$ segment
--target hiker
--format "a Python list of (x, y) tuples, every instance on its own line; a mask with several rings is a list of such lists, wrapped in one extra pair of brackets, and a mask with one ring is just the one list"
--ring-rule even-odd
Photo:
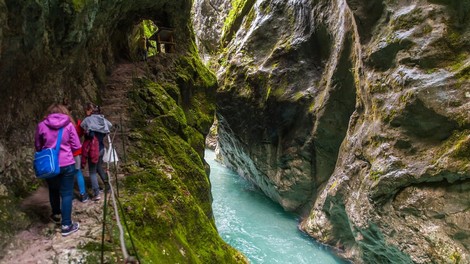
[(60, 104), (52, 104), (46, 111), (46, 117), (38, 124), (35, 134), (35, 149), (38, 151), (47, 148), (55, 147), (60, 128), (63, 128), (59, 154), (59, 162), (60, 172), (57, 176), (46, 179), (49, 191), (49, 198), (52, 211), (51, 220), (57, 224), (61, 224), (61, 230), (62, 236), (67, 236), (79, 230), (79, 222), (72, 222), (71, 216), (72, 214), (72, 203), (73, 197), (74, 179), (76, 172), (75, 167), (75, 163), (72, 152), (81, 148), (80, 140), (71, 120), (69, 112), (65, 106)]
[(83, 142), (82, 153), (82, 168), (88, 162), (89, 173), (92, 186), (93, 195), (92, 200), (96, 201), (101, 199), (100, 192), (101, 192), (98, 181), (97, 175), (98, 173), (105, 186), (105, 190), (109, 191), (109, 185), (106, 174), (103, 168), (104, 145), (103, 140), (105, 136), (109, 133), (112, 126), (111, 122), (109, 121), (101, 114), (100, 107), (92, 103), (88, 103), (85, 108), (86, 117), (79, 126), (85, 131), (85, 141)]
[[(88, 193), (87, 195), (86, 188), (84, 178), (81, 167), (81, 152), (82, 152), (81, 148), (73, 152), (73, 156), (75, 161), (76, 175), (77, 184), (79, 189), (79, 198), (80, 202), (85, 203), (89, 200)], [(75, 123), (73, 117), (70, 115), (71, 120), (74, 125), (76, 130), (79, 137), (80, 139), (84, 134), (83, 130), (80, 126), (81, 120), (79, 119)], [(70, 114), (71, 114), (72, 110), (71, 111), (71, 106), (66, 98), (64, 98), (63, 101), (63, 105), (66, 106), (69, 111)]]
[[(77, 170), (76, 176), (80, 194), (79, 198), (80, 202), (85, 203), (89, 200), (89, 199), (88, 195), (86, 191), (86, 187), (83, 174), (82, 172), (81, 163), (81, 158), (82, 150), (80, 147), (80, 149), (74, 152), (73, 154), (75, 161), (75, 167)], [(82, 120), (78, 119), (75, 125), (75, 128), (80, 139), (84, 134), (83, 130), (81, 127), (81, 121)]]

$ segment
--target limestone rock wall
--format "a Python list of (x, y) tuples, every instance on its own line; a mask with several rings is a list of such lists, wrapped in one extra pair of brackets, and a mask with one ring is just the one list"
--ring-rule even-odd
[(343, 249), (343, 255), (359, 263), (458, 263), (470, 261), (470, 227), (458, 219), (468, 219), (468, 186), (470, 175), (470, 83), (469, 79), (470, 1), (408, 1), (360, 1), (348, 0), (326, 1), (248, 1), (236, 1), (224, 22), (219, 55), (212, 60), (217, 62), (219, 83), (217, 110), (220, 149), (226, 163), (257, 185), (270, 197), (286, 209), (306, 213), (300, 228), (320, 241)]
[(220, 41), (222, 35), (223, 25), (220, 21), (224, 21), (228, 14), (231, 7), (230, 1), (220, 0), (209, 0), (205, 1), (193, 1), (193, 21), (195, 34), (200, 56), (206, 60), (217, 53)]
[[(78, 0), (24, 1), (0, 0), (0, 120), (0, 239), (0, 255), (10, 236), (38, 218), (21, 211), (18, 203), (44, 182), (34, 178), (32, 168), (34, 130), (49, 105), (54, 102), (61, 102), (64, 97), (71, 99), (76, 116), (81, 117), (82, 106), (88, 101), (102, 104), (104, 91), (125, 97), (119, 108), (115, 106), (106, 109), (121, 112), (108, 115), (129, 117), (126, 132), (127, 158), (120, 156), (127, 177), (121, 190), (131, 210), (129, 225), (143, 262), (190, 263), (206, 263), (213, 261), (224, 263), (246, 263), (245, 259), (218, 236), (211, 210), (210, 187), (202, 158), (204, 149), (204, 137), (208, 132), (213, 119), (216, 83), (215, 77), (201, 62), (197, 54), (191, 20), (191, 0), (88, 1)], [(152, 19), (160, 26), (174, 28), (176, 46), (175, 53), (156, 59), (152, 65), (141, 62), (132, 63), (128, 37), (142, 19)], [(118, 65), (119, 72), (113, 75), (115, 79), (108, 85), (108, 78)], [(129, 91), (115, 91), (129, 86)]]

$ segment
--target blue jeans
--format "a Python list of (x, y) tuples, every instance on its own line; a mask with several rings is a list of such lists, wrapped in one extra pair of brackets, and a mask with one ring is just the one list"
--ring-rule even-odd
[(49, 196), (52, 212), (54, 214), (61, 214), (62, 221), (61, 224), (64, 225), (71, 225), (72, 223), (71, 217), (72, 211), (73, 190), (74, 186), (74, 179), (76, 172), (75, 165), (74, 164), (67, 166), (60, 168), (60, 174), (57, 176), (52, 178), (46, 179), (49, 189)]
[(76, 164), (75, 162), (75, 167), (77, 171), (76, 173), (76, 177), (79, 189), (80, 195), (84, 195), (86, 191), (85, 183), (84, 181), (84, 177), (81, 170), (81, 155), (79, 155), (74, 157)]
[(98, 163), (95, 163), (97, 164), (91, 162), (91, 158), (88, 159), (89, 169), (89, 173), (92, 186), (93, 194), (95, 197), (99, 192), (99, 185), (97, 175), (98, 173), (103, 182), (107, 182), (107, 176), (103, 168), (103, 163), (104, 149), (102, 149), (99, 156)]

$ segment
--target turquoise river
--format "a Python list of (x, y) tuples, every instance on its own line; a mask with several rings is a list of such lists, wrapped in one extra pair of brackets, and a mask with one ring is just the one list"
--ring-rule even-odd
[(213, 209), (217, 228), (221, 236), (225, 241), (244, 254), (252, 264), (290, 263), (327, 264), (345, 263), (329, 252), (327, 248), (319, 244), (298, 230), (297, 225), (299, 220), (297, 216), (286, 212), (277, 204), (272, 201), (248, 181), (237, 175), (238, 174), (215, 161), (215, 152), (211, 150), (206, 150), (205, 157), (211, 168), (210, 178), (212, 186), (213, 204)]

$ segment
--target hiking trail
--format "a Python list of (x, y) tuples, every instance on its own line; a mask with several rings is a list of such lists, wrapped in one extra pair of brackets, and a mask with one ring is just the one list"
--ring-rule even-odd
[[(101, 200), (97, 201), (88, 200), (85, 204), (76, 199), (73, 199), (72, 220), (80, 223), (79, 231), (66, 237), (62, 237), (59, 226), (49, 220), (50, 209), (47, 186), (45, 180), (41, 187), (21, 202), (21, 209), (39, 219), (30, 225), (27, 229), (17, 233), (4, 250), (0, 263), (8, 264), (13, 263), (31, 264), (54, 263), (85, 263), (100, 262), (101, 249), (104, 194), (101, 195)], [(128, 132), (129, 124), (129, 118), (127, 108), (129, 104), (127, 94), (132, 87), (134, 78), (139, 78), (148, 76), (149, 64), (142, 62), (127, 62), (117, 64), (100, 95), (102, 99), (102, 112), (113, 125), (116, 132), (113, 145), (117, 150), (121, 162), (124, 145), (122, 140)], [(121, 261), (122, 255), (119, 247), (105, 253), (105, 263), (111, 258), (115, 261)], [(116, 225), (111, 198), (107, 195), (107, 219), (114, 219), (110, 222)], [(87, 167), (83, 172), (88, 192), (91, 193), (91, 185)], [(109, 175), (112, 179), (115, 194), (116, 192), (116, 178), (113, 174), (115, 170), (110, 168)], [(115, 227), (107, 227), (104, 240), (109, 242), (111, 238), (110, 231)], [(76, 185), (75, 187), (76, 198), (78, 193)], [(125, 176), (118, 173), (118, 178)], [(158, 64), (154, 58), (154, 66)], [(114, 131), (109, 136), (114, 137)], [(105, 144), (109, 143), (105, 138)], [(104, 163), (104, 169), (108, 165)]]

